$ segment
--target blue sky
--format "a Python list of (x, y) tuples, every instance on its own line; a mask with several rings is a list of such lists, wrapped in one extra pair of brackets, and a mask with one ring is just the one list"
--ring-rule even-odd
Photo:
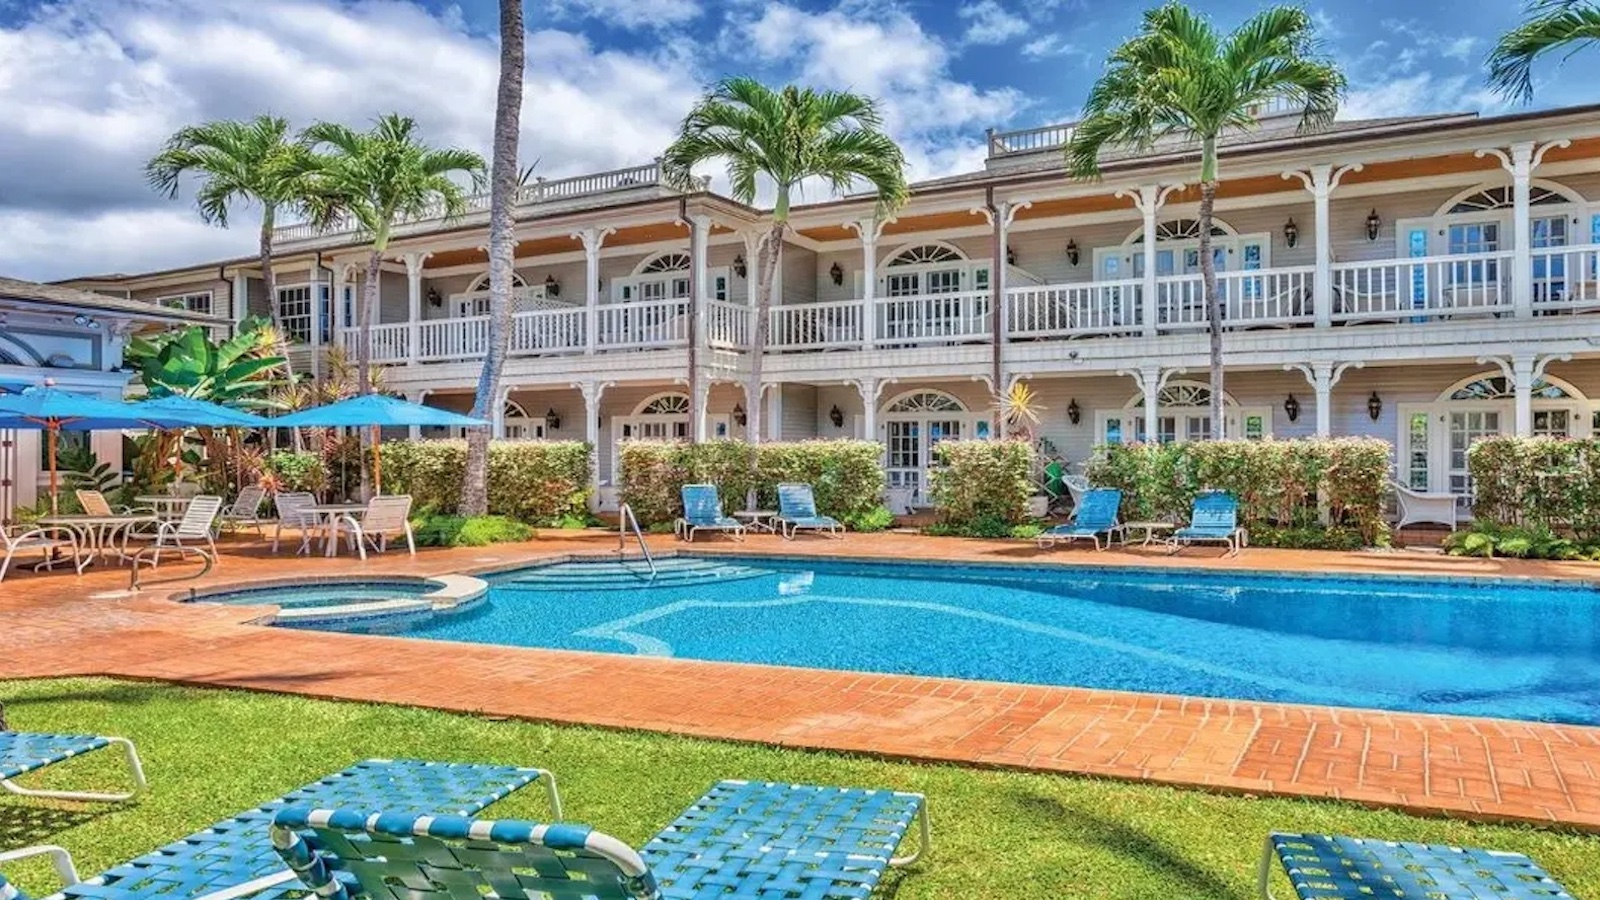
[[(431, 141), (485, 149), (492, 129), (496, 0), (0, 0), (0, 107), (8, 110), (8, 139), (0, 143), (0, 274), (40, 278), (170, 267), (247, 254), (254, 212), (242, 209), (231, 231), (199, 224), (187, 196), (169, 202), (144, 187), (140, 167), (168, 134), (189, 122), (274, 111), (299, 123), (332, 118), (358, 125), (388, 110), (414, 115)], [(1109, 48), (1135, 30), (1143, 3), (1057, 0), (528, 0), (528, 78), (522, 155), (552, 177), (635, 164), (657, 154), (704, 85), (730, 72), (860, 90), (880, 98), (889, 126), (906, 151), (915, 178), (934, 177), (981, 166), (984, 127), (1024, 127), (1072, 118)], [(1521, 14), (1513, 0), (1311, 0), (1329, 51), (1352, 82), (1344, 114), (1355, 118), (1452, 110), (1507, 111), (1483, 86), (1482, 61), (1494, 39)], [(1600, 68), (1600, 51), (1539, 68), (1538, 107), (1590, 102)], [(1254, 1), (1194, 3), (1226, 29), (1261, 7)]]

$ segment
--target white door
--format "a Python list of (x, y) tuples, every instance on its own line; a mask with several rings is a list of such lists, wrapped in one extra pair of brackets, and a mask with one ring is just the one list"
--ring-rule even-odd
[(1453, 409), (1447, 415), (1446, 471), (1448, 491), (1464, 498), (1471, 498), (1471, 477), (1467, 462), (1469, 447), (1480, 438), (1500, 435), (1502, 414), (1500, 409)]

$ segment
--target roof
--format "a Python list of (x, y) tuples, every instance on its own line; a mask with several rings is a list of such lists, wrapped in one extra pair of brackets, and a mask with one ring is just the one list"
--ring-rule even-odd
[(177, 321), (204, 324), (224, 323), (230, 321), (220, 317), (164, 307), (150, 302), (123, 298), (52, 284), (45, 284), (0, 276), (0, 300), (16, 300), (63, 308), (121, 314), (137, 318), (158, 321)]

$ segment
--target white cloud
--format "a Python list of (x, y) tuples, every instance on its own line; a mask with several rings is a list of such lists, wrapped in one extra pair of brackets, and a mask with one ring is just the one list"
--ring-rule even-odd
[(1026, 20), (1003, 7), (997, 0), (979, 0), (959, 7), (958, 16), (967, 23), (963, 39), (966, 43), (982, 45), (996, 45), (1005, 43), (1026, 33), (1030, 27)]
[(1505, 101), (1486, 89), (1476, 77), (1460, 76), (1443, 76), (1426, 71), (1373, 83), (1350, 90), (1340, 111), (1340, 118), (1359, 119), (1444, 113), (1480, 110), (1494, 111), (1504, 106)]
[(698, 0), (551, 0), (550, 9), (557, 17), (576, 15), (586, 16), (611, 25), (632, 29), (678, 25), (698, 17), (703, 10)]
[(1064, 56), (1081, 52), (1076, 46), (1065, 40), (1062, 36), (1055, 34), (1047, 34), (1033, 40), (1025, 42), (1021, 47), (1021, 51), (1024, 56), (1033, 59), (1041, 59)]
[[(487, 151), (491, 131), (499, 49), (488, 37), (470, 35), (455, 17), (436, 18), (411, 2), (312, 0), (64, 0), (15, 25), (0, 28), (0, 108), (7, 110), (7, 137), (0, 147), (0, 270), (20, 277), (159, 268), (248, 253), (255, 240), (246, 220), (227, 233), (198, 224), (187, 204), (159, 198), (143, 184), (142, 164), (168, 134), (185, 123), (276, 112), (302, 125), (320, 117), (359, 125), (384, 112), (399, 111), (417, 118), (428, 141)], [(663, 39), (636, 53), (597, 49), (580, 35), (549, 29), (529, 34), (522, 159), (540, 159), (540, 173), (553, 178), (647, 161), (672, 139), (678, 120), (699, 93), (703, 75), (679, 42)]]

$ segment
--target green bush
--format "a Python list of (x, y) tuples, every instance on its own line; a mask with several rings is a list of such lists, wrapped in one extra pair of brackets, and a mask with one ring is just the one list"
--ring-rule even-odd
[(937, 465), (930, 477), (931, 494), (941, 521), (955, 530), (981, 532), (973, 536), (1009, 537), (1012, 527), (1027, 521), (1029, 500), (1036, 488), (1033, 481), (1034, 449), (1029, 442), (1015, 440), (942, 441), (936, 448)]
[(308, 452), (276, 451), (266, 458), (265, 465), (267, 486), (273, 493), (284, 492), (308, 492), (320, 495), (327, 489), (329, 482), (327, 466), (320, 455)]
[[(1086, 473), (1092, 485), (1122, 489), (1124, 520), (1187, 520), (1195, 497), (1204, 490), (1225, 490), (1239, 500), (1241, 521), (1256, 543), (1278, 539), (1297, 546), (1343, 546), (1351, 542), (1346, 532), (1356, 535), (1356, 546), (1386, 545), (1389, 531), (1382, 513), (1392, 466), (1392, 446), (1376, 438), (1330, 438), (1326, 439), (1201, 441), (1179, 444), (1121, 444), (1100, 446)], [(1324, 503), (1330, 528), (1323, 529), (1319, 502)]]
[(1490, 437), (1476, 440), (1468, 451), (1468, 466), (1474, 485), (1474, 515), (1477, 520), (1503, 526), (1526, 526), (1570, 534), (1581, 544), (1600, 543), (1600, 440), (1576, 440), (1549, 438)]
[(754, 487), (759, 507), (777, 508), (776, 485), (791, 482), (811, 484), (820, 514), (835, 517), (852, 529), (879, 530), (893, 521), (880, 506), (885, 480), (880, 458), (881, 448), (874, 442), (847, 440), (811, 441), (761, 444), (757, 449), (738, 441), (716, 441), (694, 444), (630, 441), (619, 447), (619, 496), (643, 522), (657, 526), (681, 515), (681, 486), (690, 483), (716, 483), (726, 510), (744, 509), (746, 493)]
[[(590, 494), (590, 447), (582, 442), (492, 441), (489, 447), (488, 495), (490, 515), (504, 516), (536, 525), (555, 525), (587, 520)], [(434, 440), (426, 441), (388, 441), (379, 445), (385, 493), (411, 495), (415, 508), (451, 515), (459, 510), (466, 469), (466, 442), (461, 440)]]
[(1547, 525), (1508, 525), (1480, 520), (1472, 523), (1468, 528), (1454, 532), (1447, 536), (1443, 545), (1448, 554), (1465, 556), (1568, 560), (1600, 558), (1600, 543), (1582, 542), (1560, 534)]
[(534, 536), (534, 529), (525, 523), (502, 516), (465, 517), (433, 514), (427, 514), (413, 521), (414, 538), (418, 546), (458, 547), (478, 547), (501, 543), (526, 541)]

